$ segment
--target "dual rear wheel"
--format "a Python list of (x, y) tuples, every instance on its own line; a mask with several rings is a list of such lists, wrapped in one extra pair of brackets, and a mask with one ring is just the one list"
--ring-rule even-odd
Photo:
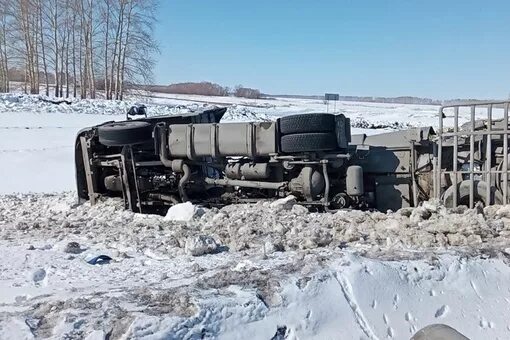
[(336, 122), (335, 115), (324, 113), (304, 114), (287, 116), (283, 117), (278, 120), (280, 135), (280, 148), (282, 152), (287, 153), (312, 152), (319, 151), (326, 151), (338, 149), (338, 145), (336, 133)]

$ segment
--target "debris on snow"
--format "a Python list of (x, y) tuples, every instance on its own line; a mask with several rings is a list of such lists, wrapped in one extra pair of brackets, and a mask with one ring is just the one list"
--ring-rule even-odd
[(75, 254), (79, 254), (84, 251), (81, 249), (80, 244), (77, 242), (68, 242), (64, 249), (65, 254), (66, 253)]
[(90, 259), (90, 255), (86, 262), (92, 265), (102, 265), (110, 263), (110, 262), (112, 259), (112, 258), (106, 255), (101, 255), (97, 256), (92, 256)]

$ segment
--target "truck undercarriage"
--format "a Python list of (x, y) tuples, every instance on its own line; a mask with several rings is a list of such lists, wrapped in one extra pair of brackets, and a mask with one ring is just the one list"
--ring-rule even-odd
[[(188, 201), (208, 206), (222, 206), (227, 204), (268, 200), (294, 195), (299, 203), (318, 211), (349, 208), (360, 209), (396, 210), (403, 207), (416, 206), (421, 202), (433, 198), (441, 199), (448, 206), (483, 204), (500, 204), (507, 202), (508, 172), (507, 138), (508, 114), (508, 102), (457, 105), (453, 107), (454, 129), (443, 129), (443, 121), (449, 108), (441, 108), (439, 130), (435, 131), (430, 127), (385, 133), (371, 136), (350, 134), (350, 119), (344, 116), (322, 113), (285, 116), (275, 122), (219, 123), (226, 109), (216, 108), (186, 115), (154, 117), (106, 123), (80, 131), (75, 144), (77, 187), (80, 199), (95, 202), (99, 196), (123, 196), (126, 208), (136, 212), (164, 214), (172, 204)], [(472, 112), (466, 127), (459, 126), (459, 118), (465, 106)], [(492, 107), (504, 109), (503, 120), (492, 120)], [(480, 107), (488, 108), (487, 120), (476, 120), (476, 111)]]

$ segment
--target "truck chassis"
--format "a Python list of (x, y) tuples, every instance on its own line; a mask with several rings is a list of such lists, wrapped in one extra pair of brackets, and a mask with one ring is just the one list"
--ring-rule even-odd
[[(286, 116), (274, 122), (219, 123), (226, 109), (215, 108), (186, 115), (146, 117), (145, 110), (130, 110), (131, 114), (142, 113), (144, 118), (119, 122), (109, 122), (80, 131), (75, 142), (75, 158), (78, 195), (82, 201), (89, 200), (93, 205), (100, 196), (123, 196), (126, 208), (136, 212), (164, 214), (171, 205), (187, 201), (209, 206), (222, 206), (227, 204), (270, 200), (294, 195), (299, 203), (318, 211), (341, 209), (377, 209), (383, 211), (418, 205), (423, 201), (435, 198), (443, 201), (447, 207), (501, 204), (508, 203), (508, 101), (461, 104), (441, 107), (439, 113), (439, 128), (436, 132), (431, 126), (370, 136), (364, 134), (351, 136), (349, 119), (344, 116), (321, 113)], [(493, 109), (503, 110), (503, 119), (493, 119)], [(453, 120), (453, 128), (444, 128), (445, 120)], [(467, 124), (459, 125), (460, 120), (465, 121), (466, 108), (469, 112)], [(486, 119), (478, 119), (482, 108), (486, 113)]]

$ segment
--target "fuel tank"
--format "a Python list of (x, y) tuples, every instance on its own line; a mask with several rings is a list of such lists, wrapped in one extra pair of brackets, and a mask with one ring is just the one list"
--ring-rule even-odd
[(198, 157), (210, 157), (243, 156), (252, 158), (256, 157), (265, 156), (277, 152), (277, 136), (276, 123), (272, 122), (252, 122), (250, 123), (223, 123), (201, 124), (177, 124), (169, 125), (168, 134), (168, 140), (169, 156), (173, 158), (187, 158), (192, 159)]

